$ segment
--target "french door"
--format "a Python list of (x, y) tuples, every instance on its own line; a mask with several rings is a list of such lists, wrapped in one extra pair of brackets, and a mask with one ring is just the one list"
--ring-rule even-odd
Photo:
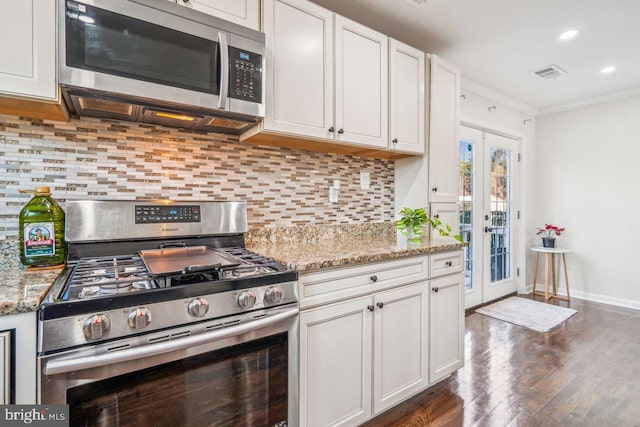
[(514, 265), (514, 224), (516, 208), (514, 201), (514, 194), (519, 141), (461, 125), (460, 134), (460, 168), (461, 236), (470, 244), (465, 249), (465, 308), (472, 307), (493, 300), (516, 290), (516, 277)]

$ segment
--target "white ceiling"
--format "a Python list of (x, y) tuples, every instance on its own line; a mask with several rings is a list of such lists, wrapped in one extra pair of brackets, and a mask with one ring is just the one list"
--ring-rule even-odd
[[(320, 5), (430, 53), (434, 53), (461, 68), (463, 81), (482, 86), (532, 107), (540, 112), (557, 110), (588, 103), (592, 100), (622, 96), (632, 93), (640, 93), (640, 0), (428, 0), (420, 7), (412, 6), (409, 0), (312, 0)], [(543, 80), (529, 73), (554, 63), (569, 73), (554, 80)], [(559, 34), (568, 29), (579, 29), (578, 37), (567, 41), (559, 41)], [(603, 75), (599, 70), (607, 65), (614, 65), (617, 69), (613, 74)]]

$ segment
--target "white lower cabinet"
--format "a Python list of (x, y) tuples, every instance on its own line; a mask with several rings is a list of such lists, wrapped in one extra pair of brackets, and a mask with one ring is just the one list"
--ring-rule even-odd
[[(0, 316), (0, 374), (0, 404), (36, 404), (36, 312), (29, 312), (12, 315)], [(12, 385), (15, 393), (12, 400), (9, 391)]]
[(11, 354), (12, 350), (11, 345), (11, 331), (0, 332), (0, 405), (5, 405), (10, 403), (11, 370), (10, 371)]
[(429, 324), (430, 332), (429, 377), (431, 383), (435, 383), (464, 365), (464, 273), (458, 273), (431, 280), (430, 285), (431, 290), (430, 301), (430, 317)]
[[(461, 250), (352, 266), (300, 274), (301, 313), (300, 318), (300, 426), (356, 426), (412, 396), (463, 365), (464, 304), (464, 282), (462, 277)], [(436, 279), (428, 281), (432, 269), (436, 270)]]
[(300, 320), (300, 425), (309, 427), (318, 426), (351, 426), (363, 422), (371, 416), (371, 378), (372, 356), (371, 352), (373, 317), (367, 307), (372, 304), (371, 297), (363, 297), (311, 310), (301, 313)]

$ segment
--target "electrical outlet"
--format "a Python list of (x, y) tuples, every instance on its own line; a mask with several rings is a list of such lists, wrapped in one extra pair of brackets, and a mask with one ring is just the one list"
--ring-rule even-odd
[(340, 190), (334, 186), (330, 186), (329, 189), (329, 199), (330, 203), (337, 203), (339, 199), (339, 192)]
[(360, 172), (360, 188), (364, 190), (369, 189), (370, 187), (370, 176), (369, 172)]

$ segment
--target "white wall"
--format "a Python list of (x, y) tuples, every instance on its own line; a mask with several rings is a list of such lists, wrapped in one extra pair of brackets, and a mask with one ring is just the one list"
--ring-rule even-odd
[[(460, 102), (461, 110), (461, 120), (463, 124), (489, 131), (520, 140), (522, 160), (519, 166), (519, 185), (514, 196), (518, 205), (517, 209), (521, 210), (521, 218), (515, 228), (516, 266), (520, 268), (521, 273), (518, 279), (518, 292), (525, 293), (530, 291), (533, 274), (530, 270), (532, 265), (528, 260), (528, 247), (527, 229), (531, 228), (525, 195), (532, 193), (534, 180), (532, 174), (534, 170), (536, 131), (535, 109), (508, 98), (472, 83), (463, 81), (461, 92), (463, 96)], [(489, 107), (496, 106), (489, 112)]]
[[(640, 309), (640, 276), (636, 244), (640, 244), (640, 193), (639, 189), (640, 155), (640, 96), (620, 100), (549, 115), (537, 117), (536, 163), (535, 174), (536, 183), (534, 192), (528, 194), (529, 214), (535, 225), (552, 224), (566, 227), (566, 233), (555, 242), (574, 251), (568, 257), (570, 290), (573, 296)], [(539, 245), (539, 239), (534, 236), (535, 230), (531, 229), (530, 239)]]

